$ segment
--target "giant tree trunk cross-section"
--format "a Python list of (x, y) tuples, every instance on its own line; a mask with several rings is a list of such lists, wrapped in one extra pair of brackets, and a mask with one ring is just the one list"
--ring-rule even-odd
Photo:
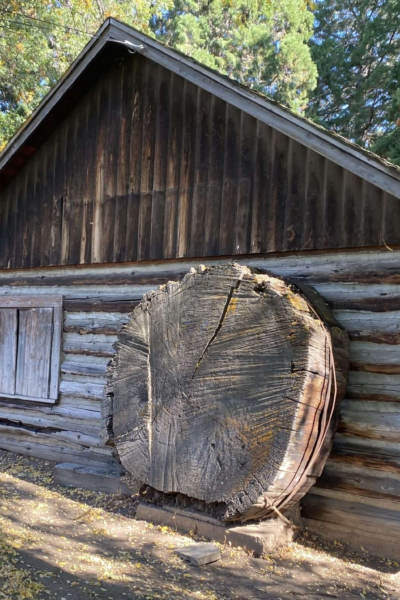
[[(146, 295), (133, 312), (117, 343), (117, 356), (109, 370), (109, 394), (103, 408), (108, 427), (112, 433), (121, 462), (136, 481), (166, 494), (177, 494), (212, 505), (217, 502), (224, 520), (243, 520), (265, 516), (271, 513), (271, 504), (282, 508), (290, 506), (306, 492), (320, 473), (330, 450), (335, 418), (327, 426), (343, 393), (347, 374), (348, 339), (346, 335), (333, 321), (326, 306), (324, 310), (331, 323), (326, 322), (318, 306), (313, 308), (309, 299), (293, 284), (237, 264), (227, 264), (219, 267), (193, 269), (181, 282), (168, 284)], [(333, 365), (333, 356), (336, 364), (336, 386)]]

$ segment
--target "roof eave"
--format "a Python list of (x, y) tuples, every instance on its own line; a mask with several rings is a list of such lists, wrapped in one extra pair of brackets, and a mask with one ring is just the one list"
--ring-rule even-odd
[[(270, 100), (252, 92), (234, 81), (211, 70), (154, 40), (120, 21), (110, 18), (101, 27), (94, 38), (90, 41), (55, 87), (50, 91), (28, 120), (12, 139), (0, 155), (0, 171), (2, 170), (66, 92), (108, 42), (109, 37), (122, 42), (127, 41), (141, 47), (136, 50), (155, 62), (190, 81), (306, 146), (396, 197), (400, 199), (400, 169), (336, 135), (329, 132)], [(107, 37), (101, 37), (107, 32)]]
[(103, 24), (96, 34), (88, 43), (56, 84), (46, 95), (40, 103), (8, 143), (0, 154), (0, 171), (4, 168), (11, 158), (21, 147), (26, 142), (29, 137), (40, 125), (43, 119), (82, 73), (102, 49), (107, 42), (107, 38), (99, 39), (99, 37), (112, 30), (111, 19), (107, 19)]

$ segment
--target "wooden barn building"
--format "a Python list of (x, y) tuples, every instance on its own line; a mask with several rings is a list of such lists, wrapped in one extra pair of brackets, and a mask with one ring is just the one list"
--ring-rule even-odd
[(400, 554), (400, 169), (223, 76), (212, 71), (112, 18), (101, 29), (0, 155), (0, 448), (59, 462), (99, 465), (116, 463), (113, 448), (101, 441), (100, 410), (104, 392), (106, 367), (114, 352), (113, 344), (128, 315), (144, 293), (170, 280), (176, 280), (197, 264), (218, 264), (231, 259), (309, 284), (326, 299), (351, 338), (351, 372), (333, 450), (322, 477), (303, 500), (303, 515), (309, 528), (389, 556)]

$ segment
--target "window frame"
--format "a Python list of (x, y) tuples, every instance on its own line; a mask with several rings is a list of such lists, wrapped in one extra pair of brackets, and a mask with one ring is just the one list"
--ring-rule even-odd
[[(48, 398), (32, 396), (25, 396), (20, 394), (4, 393), (0, 391), (0, 398), (16, 399), (40, 403), (54, 404), (57, 402), (59, 394), (61, 358), (63, 323), (63, 296), (41, 296), (27, 295), (13, 296), (0, 296), (0, 309), (22, 309), (49, 308), (53, 309), (52, 335), (50, 355), (49, 374), (49, 389)], [(17, 353), (18, 351), (18, 340), (17, 342)]]

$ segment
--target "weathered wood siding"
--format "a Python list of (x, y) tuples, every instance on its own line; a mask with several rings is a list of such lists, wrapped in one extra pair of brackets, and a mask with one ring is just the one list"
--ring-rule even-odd
[(89, 89), (0, 195), (0, 268), (12, 268), (116, 262), (183, 257), (251, 254), (299, 250), (394, 245), (400, 243), (400, 201), (283, 134), (140, 55), (131, 56), (125, 52)]
[(58, 403), (52, 406), (37, 402), (0, 398), (0, 447), (6, 449), (52, 461), (81, 463), (115, 463), (111, 447), (105, 447), (100, 435), (101, 425), (100, 416), (107, 364), (114, 353), (113, 345), (117, 333), (126, 321), (127, 312), (132, 310), (146, 287), (128, 283), (130, 277), (125, 273), (124, 285), (111, 285), (107, 284), (107, 274), (98, 274), (93, 278), (87, 277), (87, 283), (83, 284), (82, 279), (75, 283), (75, 274), (57, 272), (61, 284), (55, 287), (52, 280), (48, 281), (42, 271), (16, 274), (12, 279), (0, 275), (0, 294), (26, 297), (42, 295), (47, 298), (50, 290), (64, 297), (62, 356)]
[[(400, 540), (400, 252), (365, 251), (361, 252), (299, 255), (295, 256), (238, 258), (238, 262), (269, 270), (275, 274), (300, 280), (314, 287), (332, 306), (337, 319), (349, 332), (351, 339), (351, 367), (350, 380), (332, 453), (322, 477), (303, 501), (303, 513), (312, 528), (323, 528), (337, 538), (342, 538), (376, 550), (381, 546), (383, 554), (396, 556)], [(176, 261), (104, 267), (49, 269), (0, 273), (0, 291), (2, 295), (61, 294), (65, 297), (62, 369), (59, 404), (53, 406), (0, 400), (0, 447), (57, 461), (88, 462), (113, 461), (112, 448), (104, 446), (100, 438), (100, 404), (104, 389), (106, 364), (113, 355), (113, 343), (129, 312), (143, 293), (167, 281), (179, 279), (195, 262)], [(214, 265), (223, 259), (211, 259)]]

